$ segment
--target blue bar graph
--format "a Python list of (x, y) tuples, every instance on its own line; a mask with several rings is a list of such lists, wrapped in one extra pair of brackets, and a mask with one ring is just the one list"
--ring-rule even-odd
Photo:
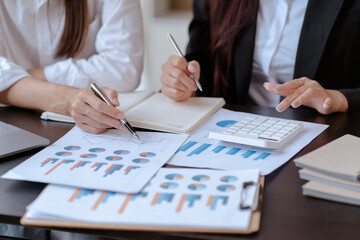
[(95, 168), (94, 171), (98, 171), (102, 166), (107, 165), (107, 163), (102, 163), (98, 162), (94, 164), (91, 168)]
[(90, 195), (94, 193), (95, 191), (96, 190), (85, 189), (81, 189), (80, 193), (79, 191), (78, 194), (74, 195), (77, 196), (74, 198), (78, 199), (82, 198), (84, 196)]
[(188, 207), (193, 207), (196, 200), (200, 200), (201, 199), (201, 195), (195, 195), (189, 194), (188, 196), (187, 194), (185, 201), (188, 202)]
[(47, 158), (46, 160), (41, 163), (41, 167), (42, 167), (49, 163), (50, 161), (51, 163), (52, 164), (53, 164), (59, 160), (58, 158)]
[(226, 205), (228, 201), (228, 196), (215, 196), (211, 195), (209, 198), (208, 203), (207, 205), (209, 206), (211, 210), (215, 210), (218, 202), (221, 201), (222, 201), (222, 205)]
[(266, 159), (269, 155), (270, 157), (271, 153), (267, 153), (266, 152), (262, 153), (253, 160)]
[(137, 198), (139, 197), (146, 198), (148, 194), (148, 192), (142, 192), (134, 194), (131, 196), (131, 201), (133, 201)]
[(173, 199), (175, 194), (173, 193), (156, 193), (152, 201), (151, 205), (153, 206), (157, 204), (161, 204), (164, 200), (165, 201), (169, 203), (171, 203)]
[(177, 152), (176, 153), (180, 151), (184, 152), (191, 148), (192, 147), (198, 143), (194, 141), (190, 141), (188, 142), (179, 148)]
[(214, 153), (218, 153), (222, 151), (222, 150), (226, 148), (226, 146), (222, 146), (220, 145), (218, 146), (212, 150)]
[(255, 151), (250, 150), (246, 152), (241, 155), (245, 158), (248, 158), (252, 155), (256, 153), (256, 151)]
[(124, 165), (120, 165), (112, 164), (105, 172), (106, 174), (102, 177), (107, 177), (107, 176), (112, 174), (116, 171), (120, 170), (123, 166)]
[(193, 155), (194, 154), (198, 155), (200, 154), (212, 145), (213, 144), (204, 144), (206, 143), (203, 144), (199, 147), (194, 150), (189, 154), (187, 156), (189, 157)]
[(234, 155), (240, 151), (242, 149), (240, 148), (235, 148), (235, 147), (231, 149), (225, 154), (232, 155)]
[(106, 203), (110, 196), (115, 196), (116, 193), (114, 192), (106, 192), (106, 193), (104, 197), (101, 201), (101, 203)]

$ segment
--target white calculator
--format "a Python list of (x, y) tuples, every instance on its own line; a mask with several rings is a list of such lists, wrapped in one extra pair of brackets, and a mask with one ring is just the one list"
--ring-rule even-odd
[(301, 132), (303, 129), (302, 123), (297, 122), (290, 120), (282, 119), (260, 116), (250, 116), (252, 117), (247, 117), (239, 121), (227, 129), (223, 132), (209, 132), (209, 138), (213, 139), (242, 144), (259, 147), (274, 149), (278, 149)]

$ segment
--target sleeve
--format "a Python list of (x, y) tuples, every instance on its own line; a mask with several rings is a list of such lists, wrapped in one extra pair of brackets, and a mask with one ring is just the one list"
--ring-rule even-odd
[(353, 89), (340, 89), (339, 91), (344, 94), (347, 99), (348, 103), (348, 112), (359, 112), (360, 110), (360, 88), (357, 88)]
[(19, 80), (25, 77), (31, 77), (27, 72), (26, 70), (12, 62), (5, 58), (0, 56), (0, 92), (5, 90), (11, 86)]
[(102, 7), (101, 26), (96, 36), (95, 44), (96, 54), (86, 59), (76, 59), (70, 58), (45, 67), (44, 72), (48, 81), (54, 83), (84, 88), (89, 86), (92, 80), (100, 86), (106, 86), (121, 92), (132, 91), (139, 85), (143, 64), (143, 31), (140, 4), (139, 0), (114, 0), (112, 1), (104, 1)]
[(203, 88), (203, 92), (198, 91), (196, 95), (203, 96), (212, 96), (213, 82), (213, 77), (211, 64), (210, 43), (210, 34), (209, 11), (208, 0), (194, 0), (193, 5), (193, 18), (190, 24), (189, 29), (189, 41), (186, 52), (186, 56), (187, 61), (195, 60), (198, 61), (201, 67), (200, 82)]

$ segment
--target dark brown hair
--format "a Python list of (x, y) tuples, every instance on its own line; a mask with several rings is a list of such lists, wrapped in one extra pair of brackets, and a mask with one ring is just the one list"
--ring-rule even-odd
[(232, 54), (235, 40), (237, 36), (243, 28), (251, 23), (257, 17), (258, 4), (258, 0), (210, 0), (210, 37), (211, 41), (210, 44), (212, 63), (214, 78), (214, 85), (213, 96), (225, 96), (230, 86), (229, 82)]
[(83, 37), (87, 35), (88, 27), (88, 9), (87, 0), (64, 0), (65, 13), (66, 15), (63, 33), (62, 33), (55, 57), (59, 58), (64, 57), (68, 58), (76, 56), (81, 50), (85, 41)]

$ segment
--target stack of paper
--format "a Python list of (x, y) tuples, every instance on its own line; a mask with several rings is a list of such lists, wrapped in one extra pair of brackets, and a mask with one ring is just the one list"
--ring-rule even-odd
[(350, 135), (345, 135), (322, 147), (295, 160), (296, 166), (303, 168), (299, 172), (301, 178), (310, 181), (303, 186), (303, 194), (305, 195), (356, 205), (360, 205), (360, 138)]

